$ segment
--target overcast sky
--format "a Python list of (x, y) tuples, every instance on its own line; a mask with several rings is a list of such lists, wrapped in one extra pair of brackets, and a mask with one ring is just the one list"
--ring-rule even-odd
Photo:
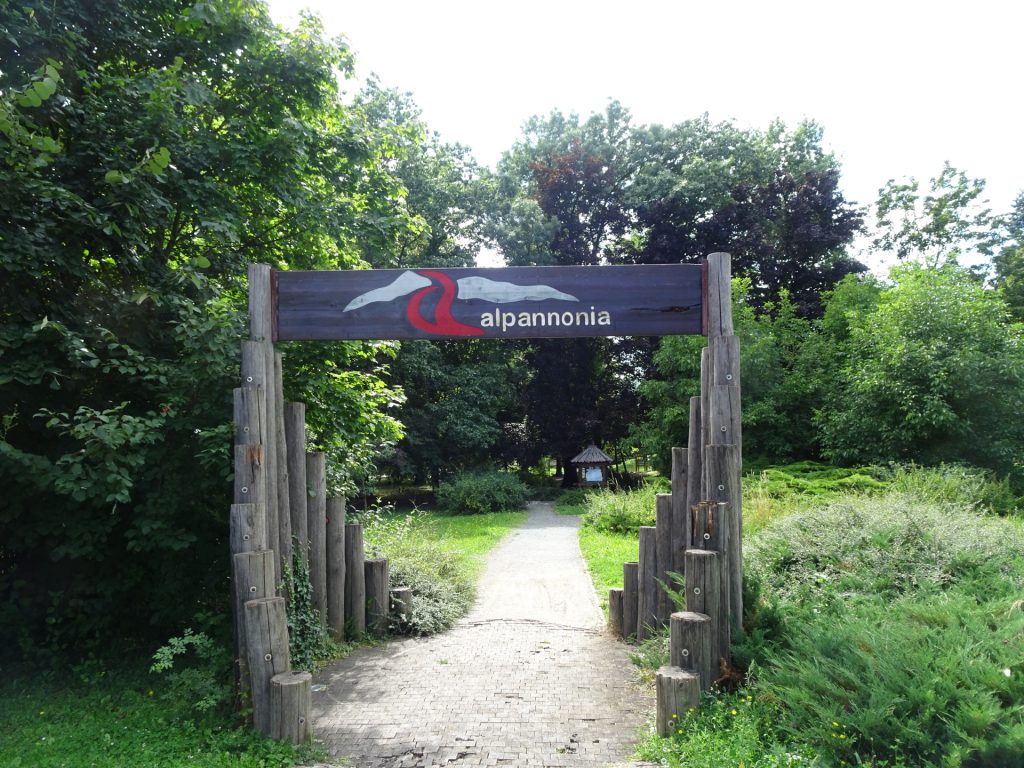
[(345, 35), (356, 53), (359, 75), (375, 72), (385, 86), (411, 92), (429, 126), (448, 140), (469, 145), (478, 161), (491, 166), (516, 139), (526, 118), (556, 109), (588, 116), (616, 98), (633, 113), (634, 122), (670, 124), (708, 112), (713, 120), (735, 119), (742, 126), (763, 128), (776, 116), (791, 124), (809, 117), (824, 127), (826, 144), (841, 159), (846, 197), (861, 204), (872, 203), (887, 179), (914, 176), (923, 182), (939, 173), (944, 161), (988, 182), (987, 194), (996, 213), (1006, 211), (1024, 186), (1022, 34), (1024, 30), (1024, 4), (1016, 0), (844, 2), (813, 0), (788, 2), (707, 0), (692, 2), (537, 0), (459, 2), (455, 0), (385, 1), (269, 0), (273, 19), (290, 27), (300, 9), (308, 7), (323, 18), (328, 35)]

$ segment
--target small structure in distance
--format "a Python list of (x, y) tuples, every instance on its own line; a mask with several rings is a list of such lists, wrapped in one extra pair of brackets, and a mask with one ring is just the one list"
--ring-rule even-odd
[(608, 487), (610, 471), (613, 459), (595, 445), (592, 444), (571, 460), (571, 464), (575, 467), (577, 476), (577, 485), (582, 488), (597, 487)]

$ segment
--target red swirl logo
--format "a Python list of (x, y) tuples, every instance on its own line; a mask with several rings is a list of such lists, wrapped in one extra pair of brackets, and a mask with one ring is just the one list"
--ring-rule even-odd
[(433, 285), (419, 289), (410, 298), (406, 311), (406, 317), (416, 329), (436, 335), (455, 336), (483, 336), (486, 332), (481, 328), (471, 326), (460, 322), (453, 317), (451, 309), (456, 296), (456, 287), (454, 281), (441, 271), (423, 270), (416, 273), (440, 283), (442, 293), (434, 309), (434, 321), (423, 316), (422, 303), (425, 298), (438, 291), (438, 286)]

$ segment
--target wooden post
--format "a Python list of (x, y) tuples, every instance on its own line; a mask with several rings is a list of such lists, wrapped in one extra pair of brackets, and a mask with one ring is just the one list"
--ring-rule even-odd
[(251, 693), (251, 677), (248, 665), (247, 636), (245, 625), (245, 603), (251, 600), (275, 596), (276, 586), (275, 564), (272, 551), (263, 550), (243, 552), (232, 555), (232, 581), (234, 596), (232, 602), (237, 644), (238, 681), (243, 697)]
[(660, 626), (667, 625), (670, 615), (675, 609), (672, 601), (667, 590), (675, 584), (669, 574), (672, 569), (673, 556), (672, 541), (674, 534), (672, 527), (672, 494), (661, 493), (656, 495), (656, 545), (657, 571), (657, 612)]
[(697, 675), (672, 666), (663, 666), (656, 672), (656, 700), (657, 706), (656, 725), (659, 736), (667, 737), (675, 734), (678, 729), (678, 724), (691, 710), (695, 710), (699, 705), (700, 697), (700, 683)]
[(659, 626), (659, 622), (657, 606), (660, 589), (657, 584), (657, 532), (655, 527), (643, 526), (639, 528), (639, 569), (638, 574), (639, 582), (638, 619), (636, 635), (639, 642), (652, 636), (652, 631)]
[(229, 542), (231, 555), (243, 552), (257, 551), (266, 549), (265, 525), (265, 511), (262, 503), (258, 504), (245, 503), (247, 504), (232, 504), (230, 509)]
[(625, 641), (635, 634), (638, 623), (639, 607), (639, 562), (626, 562), (623, 566), (623, 573), (624, 581), (622, 603), (623, 601), (622, 618), (622, 636)]
[(306, 477), (308, 489), (307, 500), (307, 526), (309, 538), (309, 567), (314, 607), (319, 611), (322, 621), (326, 621), (327, 604), (326, 585), (326, 476), (325, 453), (315, 452), (306, 454)]
[(344, 638), (345, 611), (344, 607), (346, 566), (345, 561), (345, 540), (346, 502), (344, 498), (332, 497), (327, 500), (326, 540), (326, 595), (327, 609), (326, 624), (333, 638), (339, 641)]
[[(687, 454), (688, 462), (686, 500), (686, 519), (688, 520), (689, 510), (701, 500), (701, 486), (703, 474), (703, 435), (701, 401), (701, 397), (690, 397), (689, 433)], [(689, 525), (685, 525), (685, 545), (687, 549), (698, 545), (689, 539)]]
[(623, 589), (619, 588), (610, 588), (608, 591), (608, 629), (610, 633), (617, 637), (621, 637), (623, 629)]
[[(710, 391), (710, 378), (712, 366), (710, 358), (710, 349), (706, 347), (701, 351), (700, 373), (701, 388), (700, 397), (701, 419), (700, 423), (702, 432), (700, 444), (701, 454), (703, 447), (711, 443), (711, 427), (709, 415), (711, 410)], [(702, 466), (699, 501), (707, 498), (707, 475), (706, 468)]]
[(701, 690), (708, 690), (711, 684), (715, 680), (713, 676), (716, 657), (712, 631), (712, 623), (710, 617), (705, 614), (689, 611), (673, 613), (670, 620), (670, 665), (698, 674)]
[(719, 336), (729, 336), (734, 334), (733, 326), (731, 290), (731, 263), (729, 253), (712, 253), (707, 257), (708, 267), (708, 338), (712, 339)]
[(694, 507), (691, 511), (691, 535), (697, 548), (714, 551), (724, 555), (729, 548), (728, 505), (712, 501), (704, 501)]
[(710, 388), (709, 402), (710, 412), (710, 427), (708, 445), (718, 445), (733, 444), (739, 446), (741, 437), (741, 412), (740, 391), (738, 386), (730, 385), (715, 385)]
[(366, 628), (373, 635), (380, 636), (386, 633), (389, 610), (389, 600), (390, 590), (388, 560), (379, 558), (365, 560), (364, 565), (365, 572), (364, 576), (366, 596)]
[(244, 619), (251, 683), (254, 725), (257, 731), (269, 736), (273, 736), (273, 718), (270, 702), (271, 679), (276, 675), (290, 670), (290, 662), (284, 598), (270, 597), (246, 602)]
[(309, 559), (309, 543), (307, 513), (307, 489), (306, 466), (305, 407), (303, 403), (290, 403), (285, 403), (283, 416), (287, 451), (287, 469), (289, 508), (292, 536), (296, 540), (301, 560), (308, 565)]
[(273, 716), (271, 735), (274, 739), (297, 745), (309, 743), (313, 738), (313, 732), (311, 715), (312, 707), (311, 697), (312, 683), (312, 674), (304, 671), (290, 671), (275, 675), (271, 680), (270, 695), (270, 708)]
[(671, 483), (672, 525), (671, 556), (671, 564), (669, 569), (682, 575), (685, 566), (684, 559), (684, 553), (687, 547), (686, 537), (688, 518), (687, 496), (688, 472), (688, 448), (672, 447)]
[(721, 513), (721, 523), (727, 526), (728, 530), (725, 544), (721, 547), (710, 547), (725, 554), (723, 565), (723, 577), (729, 588), (729, 614), (734, 630), (741, 630), (743, 614), (742, 587), (742, 568), (741, 495), (740, 449), (735, 445), (712, 445), (705, 448), (705, 459), (709, 467), (709, 475), (712, 479), (710, 499), (724, 506)]
[(252, 263), (248, 265), (249, 299), (249, 313), (250, 335), (251, 339), (258, 342), (272, 342), (272, 307), (271, 284), (271, 269), (269, 265)]
[(346, 624), (346, 637), (355, 640), (361, 639), (366, 632), (366, 599), (363, 533), (361, 523), (345, 525), (345, 560), (346, 564), (344, 605)]
[(687, 611), (706, 614), (710, 617), (713, 636), (714, 658), (712, 664), (713, 669), (718, 670), (720, 659), (729, 659), (730, 627), (729, 617), (722, 593), (720, 581), (721, 566), (719, 553), (707, 550), (693, 549), (687, 551), (686, 582)]
[[(235, 445), (234, 450), (234, 498), (236, 504), (265, 504), (267, 493), (263, 446), (259, 444), (252, 445)], [(266, 519), (257, 523), (261, 539), (265, 541), (268, 535)]]
[(278, 439), (276, 432), (276, 418), (273, 414), (273, 406), (278, 397), (276, 378), (274, 374), (274, 352), (272, 344), (268, 341), (264, 344), (265, 364), (267, 368), (267, 384), (266, 399), (268, 411), (267, 426), (267, 436), (263, 443), (266, 456), (267, 470), (267, 530), (268, 548), (275, 552), (275, 557), (280, 568), (281, 543), (280, 538), (280, 517), (281, 513), (278, 483), (281, 472), (279, 468)]
[(281, 352), (274, 352), (274, 378), (275, 382), (272, 425), (276, 443), (276, 477), (275, 486), (277, 491), (278, 521), (278, 529), (277, 546), (280, 553), (278, 559), (278, 573), (281, 573), (284, 566), (290, 567), (292, 562), (292, 538), (289, 491), (287, 469), (287, 446), (284, 425), (283, 400), (283, 361)]

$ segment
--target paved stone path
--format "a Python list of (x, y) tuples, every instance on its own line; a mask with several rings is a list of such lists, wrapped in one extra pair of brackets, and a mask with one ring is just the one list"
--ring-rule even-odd
[(321, 673), (316, 681), (327, 688), (313, 694), (315, 733), (336, 759), (358, 768), (425, 768), (429, 766), (602, 767), (626, 761), (652, 703), (650, 695), (639, 689), (625, 647), (603, 632), (603, 618), (576, 541), (577, 518), (554, 515), (550, 504), (531, 502), (528, 523), (514, 531), (492, 551), (479, 586), (478, 600), (471, 613), (450, 632), (424, 639), (407, 639), (356, 652)]

